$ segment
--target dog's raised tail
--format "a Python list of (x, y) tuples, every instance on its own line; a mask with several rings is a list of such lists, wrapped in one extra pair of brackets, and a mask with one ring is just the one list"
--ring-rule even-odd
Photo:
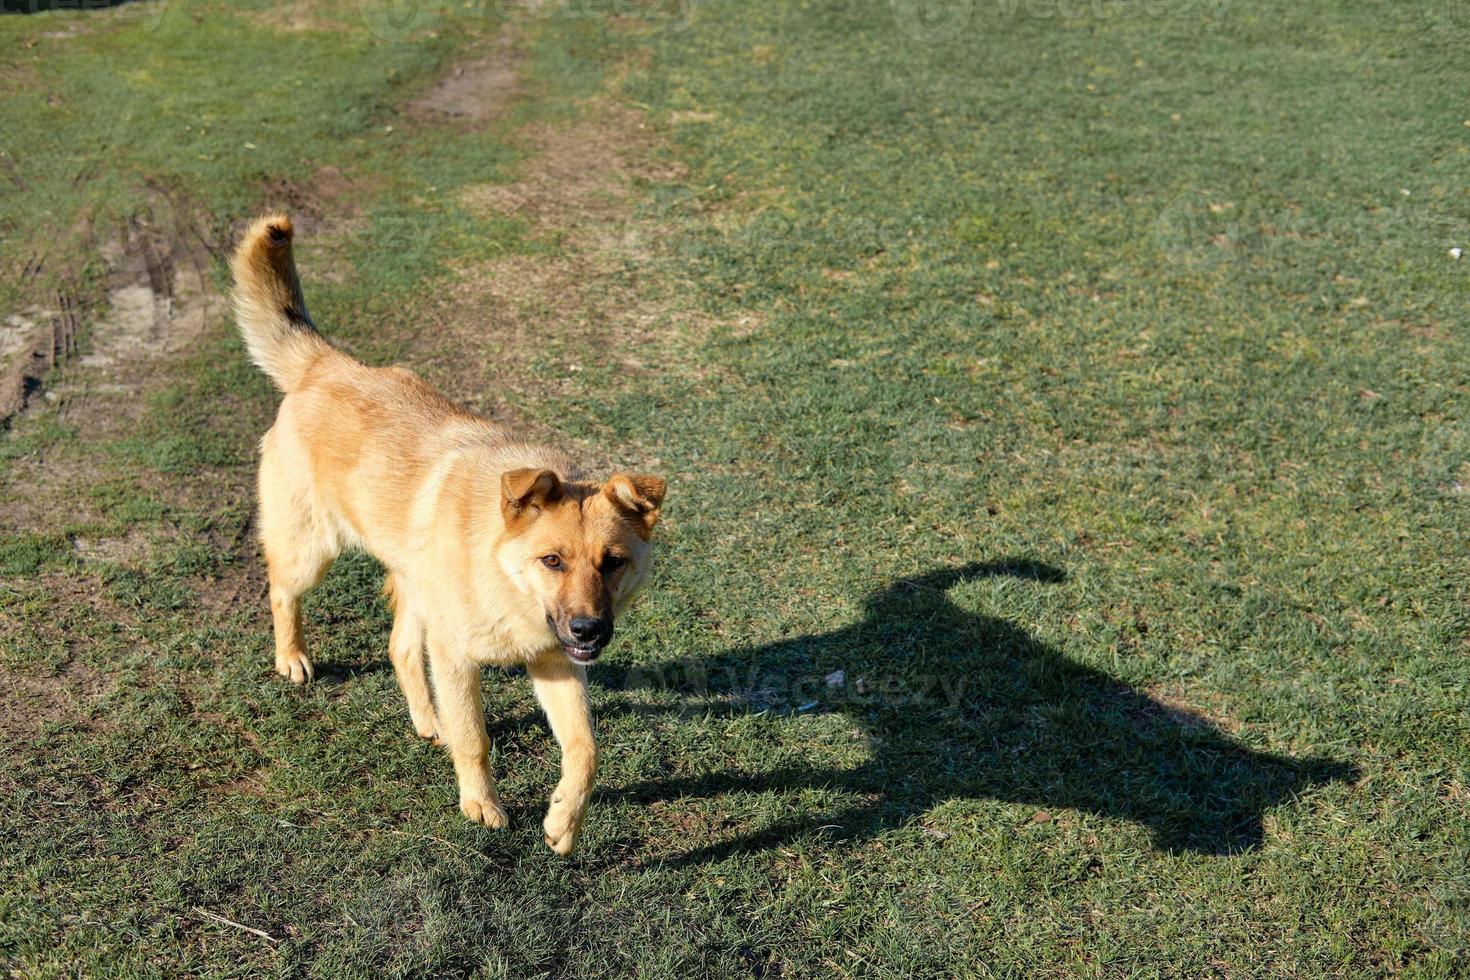
[(230, 258), (234, 284), (232, 296), (235, 316), (251, 358), (284, 393), (298, 388), (310, 364), (329, 348), (308, 315), (292, 254), (293, 227), (288, 216), (275, 212), (254, 220)]

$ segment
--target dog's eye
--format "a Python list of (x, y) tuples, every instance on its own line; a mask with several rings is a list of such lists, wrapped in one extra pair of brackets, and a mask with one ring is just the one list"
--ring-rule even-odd
[(617, 555), (608, 555), (603, 559), (602, 568), (603, 573), (608, 574), (616, 571), (626, 565), (627, 561), (624, 557)]
[(562, 559), (557, 555), (553, 554), (545, 556), (540, 559), (543, 564), (550, 569), (555, 570), (560, 570), (563, 566)]

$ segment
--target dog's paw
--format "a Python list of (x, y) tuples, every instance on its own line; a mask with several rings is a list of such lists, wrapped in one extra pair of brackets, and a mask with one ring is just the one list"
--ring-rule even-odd
[(469, 820), (482, 824), (491, 829), (504, 829), (508, 824), (508, 815), (504, 808), (497, 802), (480, 799), (462, 798), (460, 802), (460, 807), (463, 813)]
[(574, 850), (582, 825), (586, 809), (586, 797), (575, 798), (558, 790), (552, 797), (543, 825), (545, 844), (562, 857), (568, 855)]
[(311, 662), (304, 652), (298, 651), (292, 651), (284, 654), (278, 653), (276, 657), (275, 670), (294, 684), (307, 684), (314, 678), (314, 669)]
[(439, 734), (436, 716), (431, 712), (425, 716), (413, 715), (411, 719), (413, 727), (418, 737), (436, 746), (444, 745), (444, 741)]

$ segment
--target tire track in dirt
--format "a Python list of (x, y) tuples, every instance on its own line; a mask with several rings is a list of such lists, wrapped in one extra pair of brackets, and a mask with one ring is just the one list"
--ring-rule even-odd
[[(5, 317), (0, 334), (0, 425), (44, 395), (55, 401), (67, 380), (46, 393), (42, 384), (50, 370), (77, 360), (85, 367), (105, 367), (120, 377), (116, 383), (136, 391), (141, 381), (131, 370), (136, 361), (175, 351), (202, 332), (223, 309), (221, 298), (210, 288), (208, 273), (212, 256), (220, 255), (224, 246), (198, 210), (181, 204), (177, 196), (152, 183), (141, 190), (139, 203), (112, 229), (99, 229), (87, 214), (65, 235), (62, 247), (55, 242), (22, 273), (22, 281), (37, 280), (53, 254), (75, 256), (72, 260), (59, 259), (51, 277), (63, 284), (50, 291), (46, 304), (35, 303)], [(94, 258), (105, 271), (98, 286), (82, 286), (88, 258)]]
[[(226, 234), (180, 196), (150, 183), (131, 212), (104, 231), (87, 222), (76, 239), (77, 250), (86, 249), (105, 270), (90, 289), (57, 294), (57, 309), (29, 309), (23, 317), (35, 324), (66, 322), (49, 330), (57, 350), (45, 366), (59, 372), (27, 372), (25, 405), (32, 408), (43, 401), (55, 422), (77, 431), (77, 441), (50, 445), (45, 452), (14, 459), (7, 466), (5, 487), (0, 492), (0, 529), (29, 533), (54, 528), (59, 514), (72, 523), (105, 520), (87, 490), (115, 476), (116, 462), (96, 446), (137, 433), (151, 394), (166, 386), (177, 374), (168, 365), (222, 322), (228, 303), (213, 285), (213, 262), (224, 253)], [(192, 480), (169, 479), (141, 471), (132, 475), (161, 498), (180, 503), (194, 498)], [(96, 542), (96, 551), (117, 559), (138, 555), (129, 540)]]
[(79, 303), (71, 289), (52, 290), (50, 307), (45, 308), (31, 307), (20, 313), (9, 314), (0, 325), (0, 425), (24, 409), (28, 401), (40, 392), (42, 380), (51, 369), (76, 353), (79, 324)]

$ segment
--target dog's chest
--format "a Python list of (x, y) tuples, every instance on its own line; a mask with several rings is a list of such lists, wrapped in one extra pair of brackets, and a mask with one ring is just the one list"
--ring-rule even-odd
[(511, 666), (525, 663), (546, 650), (556, 646), (556, 641), (543, 624), (527, 623), (520, 617), (488, 617), (481, 617), (467, 638), (469, 642), (468, 652), (472, 659), (483, 665)]

